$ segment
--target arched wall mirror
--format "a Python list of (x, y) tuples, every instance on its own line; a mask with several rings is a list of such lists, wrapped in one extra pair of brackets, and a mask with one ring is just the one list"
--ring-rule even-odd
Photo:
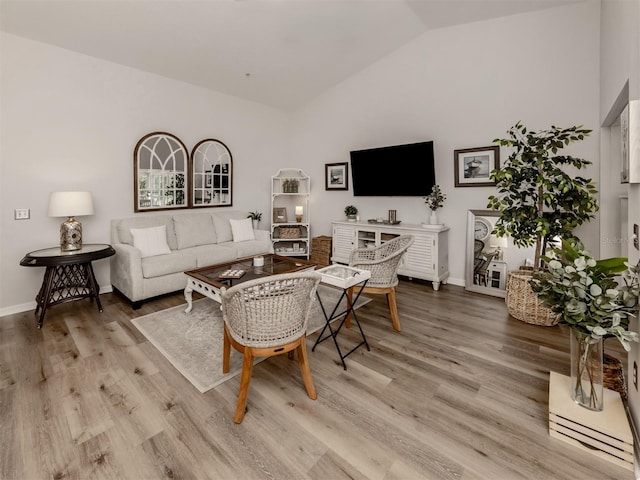
[(505, 297), (508, 271), (515, 270), (534, 258), (534, 248), (516, 248), (509, 237), (497, 237), (491, 233), (500, 214), (490, 210), (469, 210), (467, 220), (466, 257), (465, 274), (465, 290), (501, 297)]
[(207, 139), (199, 142), (192, 150), (191, 157), (192, 184), (191, 201), (193, 207), (232, 206), (232, 158), (231, 153), (225, 144), (218, 140), (212, 139)]
[(151, 210), (161, 210), (183, 208), (188, 207), (188, 152), (182, 141), (173, 135), (165, 132), (153, 132), (141, 138), (134, 149), (134, 211), (139, 212)]

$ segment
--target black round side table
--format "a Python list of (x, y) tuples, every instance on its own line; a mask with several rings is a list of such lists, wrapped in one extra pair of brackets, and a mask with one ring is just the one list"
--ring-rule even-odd
[(35, 312), (36, 316), (42, 308), (38, 322), (37, 327), (42, 327), (47, 307), (54, 305), (83, 298), (95, 298), (99, 311), (103, 311), (99, 298), (99, 288), (92, 267), (92, 261), (106, 258), (114, 255), (115, 251), (109, 244), (84, 244), (80, 250), (65, 252), (61, 251), (60, 247), (56, 247), (39, 250), (28, 253), (20, 262), (21, 266), (46, 267), (42, 285), (36, 297), (37, 306)]

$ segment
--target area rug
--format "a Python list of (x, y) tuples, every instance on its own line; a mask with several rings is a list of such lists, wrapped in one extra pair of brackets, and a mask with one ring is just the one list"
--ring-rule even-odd
[[(211, 389), (241, 372), (242, 366), (242, 355), (232, 348), (229, 373), (223, 375), (222, 368), (223, 342), (223, 323), (219, 303), (207, 298), (203, 298), (193, 302), (193, 309), (189, 314), (185, 313), (186, 304), (133, 319), (132, 323), (169, 361), (172, 365), (202, 393)], [(317, 301), (313, 305), (308, 327), (308, 335), (321, 329), (326, 323), (321, 309)], [(328, 309), (338, 301), (342, 291), (320, 285), (319, 289), (323, 304)], [(356, 310), (372, 300), (363, 296), (357, 301)], [(340, 308), (345, 309), (346, 300), (343, 299)], [(265, 359), (255, 359), (257, 363)], [(311, 345), (307, 342), (309, 350)]]

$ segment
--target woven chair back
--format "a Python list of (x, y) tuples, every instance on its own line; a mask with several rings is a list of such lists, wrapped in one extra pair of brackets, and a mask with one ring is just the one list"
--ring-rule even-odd
[(366, 285), (369, 287), (384, 288), (393, 287), (398, 284), (397, 272), (403, 255), (414, 242), (414, 235), (401, 235), (372, 249), (368, 248), (356, 249), (351, 253), (350, 266), (365, 269), (371, 271), (371, 277)]
[(287, 344), (299, 338), (306, 333), (308, 317), (321, 276), (313, 271), (275, 275), (242, 283), (221, 292), (223, 318), (233, 339), (244, 346), (258, 348), (269, 348)]

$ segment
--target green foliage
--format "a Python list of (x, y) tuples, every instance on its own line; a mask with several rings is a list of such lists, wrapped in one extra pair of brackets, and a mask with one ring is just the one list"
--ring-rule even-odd
[(493, 140), (501, 146), (513, 147), (513, 151), (503, 167), (491, 172), (491, 179), (496, 182), (498, 193), (489, 197), (488, 208), (501, 213), (494, 229), (495, 234), (499, 236), (510, 235), (517, 247), (536, 247), (534, 268), (538, 270), (545, 243), (557, 236), (561, 238), (572, 238), (572, 230), (594, 217), (598, 209), (595, 185), (592, 180), (579, 176), (572, 177), (565, 170), (568, 166), (580, 170), (591, 164), (588, 160), (566, 155), (557, 155), (558, 151), (571, 143), (584, 139), (591, 131), (578, 126), (563, 128), (552, 126), (549, 130), (529, 131), (519, 122), (508, 131), (509, 138)]
[[(638, 341), (638, 334), (628, 331), (629, 318), (636, 314), (638, 310), (640, 264), (632, 266), (627, 263), (626, 258), (593, 259), (577, 239), (563, 241), (562, 248), (551, 248), (552, 255), (543, 257), (547, 264), (547, 269), (535, 272), (530, 283), (532, 289), (549, 309), (561, 315), (559, 323), (572, 326), (595, 339), (601, 337), (616, 336), (627, 352), (630, 348), (630, 341)], [(620, 272), (623, 283), (619, 284), (616, 278)]]
[(344, 212), (345, 216), (356, 215), (357, 215), (358, 211), (357, 207), (356, 207), (352, 205), (349, 205), (345, 207)]
[(423, 197), (424, 200), (430, 210), (434, 211), (443, 206), (444, 202), (446, 199), (446, 194), (442, 193), (440, 186), (437, 184), (432, 187), (430, 195)]
[(247, 218), (258, 221), (258, 222), (261, 221), (262, 217), (262, 213), (257, 211), (253, 211), (255, 212), (249, 212)]

